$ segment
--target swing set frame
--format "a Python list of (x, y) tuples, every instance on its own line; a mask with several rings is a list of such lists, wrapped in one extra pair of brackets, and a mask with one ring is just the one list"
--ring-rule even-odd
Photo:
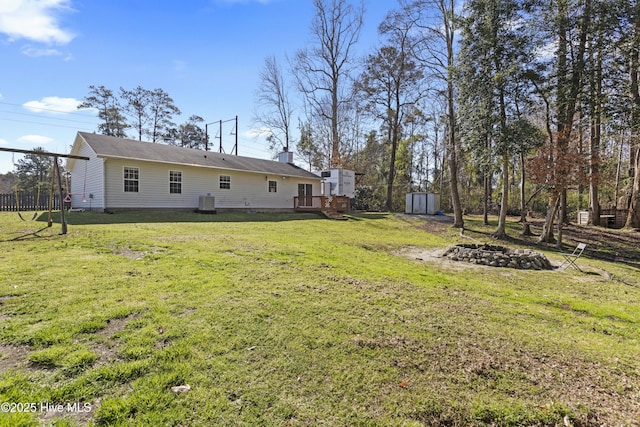
[[(19, 216), (21, 220), (26, 221), (31, 221), (35, 220), (38, 214), (37, 210), (40, 200), (42, 182), (38, 182), (37, 190), (36, 205), (36, 210), (33, 215), (33, 217), (29, 219), (25, 219), (22, 215), (20, 211), (20, 206), (18, 205), (19, 201), (19, 191), (17, 184), (14, 187), (15, 199), (18, 216)], [(53, 184), (51, 187), (51, 194), (53, 191)], [(24, 207), (24, 201), (23, 204)]]
[[(26, 150), (0, 147), (0, 151), (24, 154), (31, 154), (48, 157), (53, 157), (54, 168), (52, 178), (52, 188), (54, 177), (57, 178), (57, 187), (61, 204), (60, 209), (61, 233), (62, 235), (67, 234), (67, 225), (64, 214), (63, 192), (62, 181), (62, 176), (58, 162), (59, 158), (68, 158), (89, 161), (89, 157), (75, 155)], [(50, 203), (48, 227), (52, 227), (52, 220), (51, 216), (52, 208), (51, 200)]]

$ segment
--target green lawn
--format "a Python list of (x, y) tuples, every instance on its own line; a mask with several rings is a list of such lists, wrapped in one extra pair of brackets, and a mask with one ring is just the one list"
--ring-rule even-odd
[[(481, 240), (496, 226), (484, 227), (472, 217), (465, 220), (471, 230), (463, 237), (447, 225), (399, 215), (354, 214), (349, 221), (331, 221), (309, 214), (114, 214), (70, 213), (68, 235), (61, 236), (59, 223), (32, 235), (47, 222), (22, 222), (15, 213), (1, 213), (0, 218), (0, 403), (4, 403), (0, 425), (282, 426), (561, 426), (640, 425), (640, 263), (580, 258), (584, 271), (525, 271), (453, 264), (434, 257), (401, 256), (408, 250), (434, 253), (456, 243)], [(562, 258), (551, 249), (544, 254), (556, 265)], [(519, 224), (509, 223), (509, 235), (519, 234)], [(172, 387), (189, 384), (188, 392), (172, 392)]]

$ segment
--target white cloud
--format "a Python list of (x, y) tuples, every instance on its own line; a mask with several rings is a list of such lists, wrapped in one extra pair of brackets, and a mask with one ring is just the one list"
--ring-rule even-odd
[(6, 140), (2, 139), (0, 139), (0, 145), (6, 145), (8, 144)]
[(45, 97), (38, 101), (29, 101), (23, 104), (23, 107), (28, 109), (33, 112), (50, 112), (63, 114), (76, 111), (78, 106), (83, 102), (72, 98), (63, 98), (54, 96), (52, 97)]
[(60, 27), (57, 17), (59, 11), (70, 10), (70, 0), (1, 0), (0, 5), (0, 32), (8, 35), (10, 41), (24, 39), (51, 44), (68, 44), (74, 37), (74, 33)]
[(243, 132), (242, 136), (246, 138), (252, 138), (265, 137), (270, 135), (273, 133), (271, 129), (267, 127), (261, 127), (263, 128), (258, 128), (250, 129), (244, 132)]
[(52, 48), (37, 48), (30, 45), (27, 45), (22, 48), (22, 53), (27, 56), (32, 57), (54, 56), (58, 56), (62, 55), (62, 52), (56, 49)]
[(35, 145), (44, 145), (54, 141), (52, 138), (40, 135), (25, 135), (23, 136), (18, 138), (17, 141), (21, 143)]

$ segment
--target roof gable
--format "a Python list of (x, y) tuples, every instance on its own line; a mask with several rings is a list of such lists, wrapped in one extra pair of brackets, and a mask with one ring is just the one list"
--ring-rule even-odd
[(320, 179), (318, 176), (293, 164), (274, 161), (219, 153), (156, 143), (152, 143), (82, 132), (78, 132), (78, 136), (82, 138), (100, 158), (117, 158), (201, 167), (272, 174), (277, 175), (299, 177), (313, 179)]

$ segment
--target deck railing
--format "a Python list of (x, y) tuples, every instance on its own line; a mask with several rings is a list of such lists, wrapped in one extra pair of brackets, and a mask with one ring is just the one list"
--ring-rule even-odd
[(302, 211), (321, 211), (327, 209), (332, 209), (339, 212), (344, 212), (349, 211), (349, 198), (345, 196), (296, 196), (294, 199), (294, 209)]

